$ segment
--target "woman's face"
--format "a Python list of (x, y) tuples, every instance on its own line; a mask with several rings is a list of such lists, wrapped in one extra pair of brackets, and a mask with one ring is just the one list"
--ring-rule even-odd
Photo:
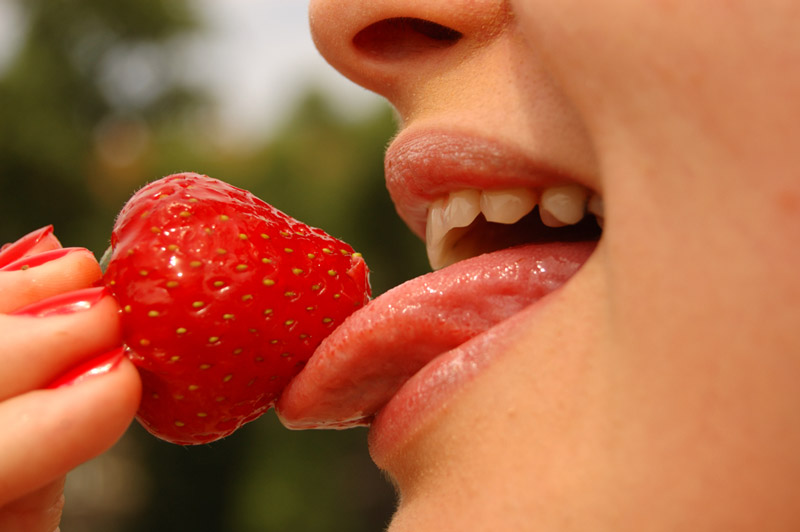
[[(330, 394), (350, 386), (360, 398), (336, 398), (328, 403), (355, 405), (337, 421), (374, 419), (370, 452), (399, 488), (400, 502), (391, 530), (667, 530), (800, 528), (800, 408), (800, 274), (800, 149), (800, 39), (800, 4), (791, 0), (704, 2), (686, 0), (585, 2), (564, 0), (314, 0), (310, 10), (312, 31), (321, 53), (343, 74), (390, 99), (402, 125), (387, 153), (387, 183), (400, 215), (423, 238), (435, 267), (522, 241), (525, 245), (456, 264), (375, 301), (374, 311), (338, 334), (327, 362), (311, 363), (282, 401), (282, 417), (302, 426), (302, 391), (327, 381)], [(517, 224), (485, 222), (505, 209), (528, 209), (532, 203), (545, 204)], [(573, 231), (575, 205), (600, 213), (601, 237), (591, 212)], [(467, 230), (450, 227), (468, 223), (483, 204), (483, 211)], [(333, 354), (352, 353), (348, 370)], [(323, 403), (323, 392), (306, 395)]]

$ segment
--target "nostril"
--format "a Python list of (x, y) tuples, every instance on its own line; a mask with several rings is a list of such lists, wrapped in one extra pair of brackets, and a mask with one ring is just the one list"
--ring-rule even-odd
[(434, 41), (447, 45), (456, 42), (462, 37), (461, 33), (448, 27), (430, 21), (413, 18), (401, 18), (394, 19), (399, 27), (406, 27), (411, 31), (416, 32)]
[(361, 52), (374, 58), (392, 61), (400, 60), (449, 47), (459, 41), (462, 37), (461, 33), (451, 28), (426, 20), (414, 18), (400, 17), (385, 19), (370, 25), (357, 33), (353, 39), (353, 45)]

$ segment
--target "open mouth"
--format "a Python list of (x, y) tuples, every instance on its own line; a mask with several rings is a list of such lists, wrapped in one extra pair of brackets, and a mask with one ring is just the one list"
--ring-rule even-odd
[(395, 435), (409, 432), (420, 420), (446, 403), (445, 399), (489, 362), (487, 345), (500, 340), (510, 319), (551, 296), (579, 270), (593, 252), (601, 236), (604, 218), (602, 197), (582, 183), (568, 181), (562, 174), (547, 172), (512, 150), (471, 137), (426, 133), (397, 139), (387, 154), (387, 185), (401, 216), (415, 233), (425, 236), (428, 255), (434, 271), (389, 290), (352, 315), (321, 344), (304, 369), (289, 385), (275, 408), (283, 424), (290, 428), (344, 428), (375, 423), (372, 432), (390, 424)]
[(517, 245), (538, 242), (559, 242), (597, 240), (604, 220), (602, 197), (579, 184), (546, 187), (543, 191), (526, 188), (483, 190), (467, 189), (452, 192), (445, 198), (436, 199), (428, 209), (426, 229), (426, 246), (431, 268), (438, 269), (468, 258)]

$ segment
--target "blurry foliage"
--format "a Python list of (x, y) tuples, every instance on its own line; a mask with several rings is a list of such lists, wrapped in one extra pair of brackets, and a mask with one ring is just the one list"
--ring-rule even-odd
[[(15, 57), (0, 74), (0, 242), (10, 241), (38, 227), (52, 222), (64, 245), (85, 246), (100, 255), (107, 244), (115, 213), (134, 190), (148, 181), (173, 172), (189, 170), (208, 174), (248, 189), (284, 211), (351, 243), (368, 260), (375, 295), (427, 270), (423, 246), (398, 219), (383, 185), (383, 150), (395, 128), (388, 107), (355, 121), (338, 113), (321, 91), (311, 89), (273, 134), (256, 147), (234, 149), (214, 136), (213, 102), (200, 87), (185, 87), (171, 71), (175, 42), (203, 28), (187, 0), (19, 0), (27, 30)], [(289, 432), (270, 413), (225, 440), (203, 447), (184, 448), (158, 441), (134, 424), (116, 448), (70, 474), (63, 529), (74, 532), (193, 531), (376, 531), (384, 528), (394, 506), (392, 490), (368, 458), (364, 430), (337, 432)]]
[[(166, 121), (205, 100), (200, 92), (177, 84), (161, 83), (133, 90), (135, 85), (118, 70), (116, 58), (124, 51), (157, 47), (166, 49), (170, 38), (197, 28), (198, 23), (185, 1), (131, 0), (108, 2), (101, 0), (27, 0), (18, 3), (28, 29), (19, 50), (0, 80), (0, 196), (3, 212), (0, 240), (9, 241), (30, 228), (50, 223), (58, 224), (60, 234), (71, 240), (84, 236), (88, 228), (96, 227), (114, 212), (97, 204), (87, 181), (93, 176), (97, 153), (95, 138), (104, 120), (119, 114), (133, 113), (145, 120)], [(168, 67), (162, 55), (140, 58), (141, 69), (156, 79), (170, 79), (158, 74)], [(169, 112), (163, 111), (169, 101)]]

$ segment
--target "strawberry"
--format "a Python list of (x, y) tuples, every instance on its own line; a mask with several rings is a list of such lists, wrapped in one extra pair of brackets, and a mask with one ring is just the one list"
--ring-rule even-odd
[(207, 443), (228, 435), (270, 409), (289, 380), (300, 370), (318, 345), (344, 318), (369, 301), (368, 269), (362, 257), (348, 245), (285, 214), (246, 191), (207, 176), (186, 173), (167, 176), (140, 189), (121, 210), (112, 232), (110, 256), (103, 280), (122, 308), (123, 335), (129, 357), (139, 369), (143, 385), (142, 403), (136, 417), (148, 431), (165, 440), (184, 445)]

